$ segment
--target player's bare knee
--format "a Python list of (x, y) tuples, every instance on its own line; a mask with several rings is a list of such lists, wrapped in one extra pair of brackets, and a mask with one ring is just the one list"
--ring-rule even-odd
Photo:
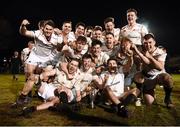
[(162, 76), (163, 84), (164, 86), (170, 88), (174, 87), (173, 86), (173, 80), (171, 76), (172, 75), (170, 75), (166, 73)]
[(140, 94), (140, 90), (137, 88), (133, 88), (132, 90), (132, 94), (135, 94), (133, 95), (138, 96)]

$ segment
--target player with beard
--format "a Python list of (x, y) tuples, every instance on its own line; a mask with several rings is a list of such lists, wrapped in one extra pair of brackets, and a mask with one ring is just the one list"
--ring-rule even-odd
[(122, 70), (122, 67), (118, 68), (117, 60), (114, 58), (110, 58), (107, 63), (108, 69), (109, 70), (102, 74), (101, 74), (100, 78), (97, 78), (94, 80), (97, 85), (100, 89), (104, 89), (104, 91), (108, 100), (113, 104), (111, 105), (115, 105), (117, 108), (118, 109), (117, 114), (123, 117), (128, 117), (128, 111), (126, 108), (126, 106), (130, 103), (135, 101), (136, 99), (136, 98), (140, 92), (137, 88), (132, 89), (128, 91), (124, 92), (124, 74)]
[(164, 102), (167, 108), (173, 108), (175, 105), (172, 103), (171, 96), (172, 91), (173, 87), (173, 80), (171, 75), (166, 72), (165, 68), (165, 64), (167, 53), (162, 46), (157, 46), (157, 43), (155, 38), (153, 34), (151, 33), (144, 35), (143, 44), (143, 50), (141, 53), (135, 45), (130, 46), (141, 59), (142, 65), (142, 71), (135, 74), (134, 79), (138, 88), (141, 89), (143, 89), (143, 93), (145, 101), (147, 105), (152, 105), (155, 99), (155, 89), (157, 84), (162, 85), (163, 85), (164, 91), (165, 91), (165, 95)]

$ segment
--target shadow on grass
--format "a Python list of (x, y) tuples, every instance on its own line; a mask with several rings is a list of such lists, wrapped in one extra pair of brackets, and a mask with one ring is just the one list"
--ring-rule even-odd
[(0, 115), (1, 113), (0, 118), (0, 126), (4, 126), (6, 125), (10, 126), (8, 125), (13, 126), (11, 125), (16, 126), (17, 124), (18, 119), (17, 115), (19, 111), (19, 109), (11, 109), (10, 106), (11, 104), (6, 103), (2, 103), (1, 105), (0, 103)]
[(119, 126), (127, 126), (127, 124), (124, 124), (119, 122), (113, 121), (106, 119), (94, 116), (92, 116), (81, 114), (77, 111), (73, 111), (72, 108), (72, 107), (65, 105), (60, 105), (62, 106), (58, 107), (58, 111), (62, 116), (62, 112), (64, 116), (65, 115), (71, 120), (80, 121), (89, 125), (93, 125), (95, 126), (100, 125), (104, 125)]
[[(62, 105), (62, 106), (58, 108), (58, 112), (56, 113), (60, 114), (60, 115), (68, 118), (68, 120), (73, 121), (71, 122), (75, 125), (92, 125), (96, 126), (100, 125), (113, 126), (127, 126), (126, 124), (110, 120), (104, 118), (96, 117), (98, 116), (93, 116), (82, 114), (81, 114), (77, 111), (72, 110), (72, 107), (66, 105)], [(25, 118), (32, 118), (30, 117), (23, 117), (19, 115), (22, 109), (22, 107), (14, 108), (12, 108), (10, 103), (4, 103), (0, 104), (0, 126), (15, 126), (20, 125), (22, 119), (23, 121), (24, 119)], [(76, 122), (73, 122), (74, 121)]]

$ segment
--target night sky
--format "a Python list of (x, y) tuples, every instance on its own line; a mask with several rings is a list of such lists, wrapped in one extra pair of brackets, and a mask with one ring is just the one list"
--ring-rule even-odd
[(47, 1), (36, 4), (36, 1), (23, 1), (23, 3), (19, 1), (14, 1), (1, 5), (0, 12), (1, 12), (0, 21), (0, 51), (1, 57), (5, 55), (11, 55), (14, 50), (20, 51), (25, 48), (29, 39), (20, 35), (18, 31), (21, 22), (24, 18), (28, 19), (31, 23), (28, 29), (37, 29), (37, 24), (39, 20), (44, 19), (51, 19), (55, 22), (57, 27), (61, 27), (63, 21), (67, 20), (71, 20), (74, 28), (76, 23), (80, 21), (85, 22), (86, 26), (91, 25), (99, 25), (103, 26), (103, 20), (107, 17), (111, 16), (115, 18), (116, 27), (121, 27), (127, 24), (126, 17), (126, 10), (130, 8), (135, 8), (138, 12), (138, 18), (137, 22), (145, 24), (148, 28), (150, 32), (154, 33), (158, 44), (163, 45), (171, 56), (180, 56), (179, 39), (180, 35), (179, 34), (180, 27), (179, 26), (180, 9), (178, 6), (178, 2), (169, 1), (169, 2), (160, 1), (156, 2), (151, 0), (145, 1), (147, 0), (126, 0), (117, 2), (117, 0), (113, 1), (113, 0), (101, 2), (91, 0), (87, 1), (69, 1), (61, 3), (62, 1), (57, 2)]

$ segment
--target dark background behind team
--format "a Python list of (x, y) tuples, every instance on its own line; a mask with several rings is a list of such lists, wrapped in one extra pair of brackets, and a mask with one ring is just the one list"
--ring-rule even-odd
[(1, 5), (0, 10), (1, 14), (0, 19), (0, 56), (1, 62), (4, 57), (10, 57), (15, 50), (20, 51), (27, 46), (27, 43), (29, 39), (20, 35), (18, 30), (22, 20), (26, 17), (31, 23), (31, 25), (27, 27), (30, 29), (37, 29), (37, 25), (39, 20), (46, 19), (52, 19), (56, 23), (57, 27), (61, 28), (62, 22), (66, 20), (71, 20), (73, 24), (73, 28), (75, 27), (76, 23), (80, 21), (85, 22), (86, 26), (91, 25), (100, 25), (104, 27), (103, 21), (106, 17), (111, 16), (115, 18), (116, 27), (121, 27), (127, 24), (126, 17), (126, 10), (129, 8), (135, 8), (138, 12), (138, 16), (139, 18), (137, 22), (143, 24), (147, 26), (150, 32), (154, 33), (158, 44), (163, 46), (167, 49), (169, 56), (167, 57), (176, 57), (180, 56), (179, 40), (180, 34), (179, 36), (180, 24), (179, 26), (180, 9), (177, 3), (179, 2), (169, 1), (157, 1), (149, 0), (151, 1), (135, 0), (129, 0), (119, 1), (115, 0), (105, 1), (96, 1), (93, 0), (89, 1), (55, 1), (4, 1), (5, 3)]

